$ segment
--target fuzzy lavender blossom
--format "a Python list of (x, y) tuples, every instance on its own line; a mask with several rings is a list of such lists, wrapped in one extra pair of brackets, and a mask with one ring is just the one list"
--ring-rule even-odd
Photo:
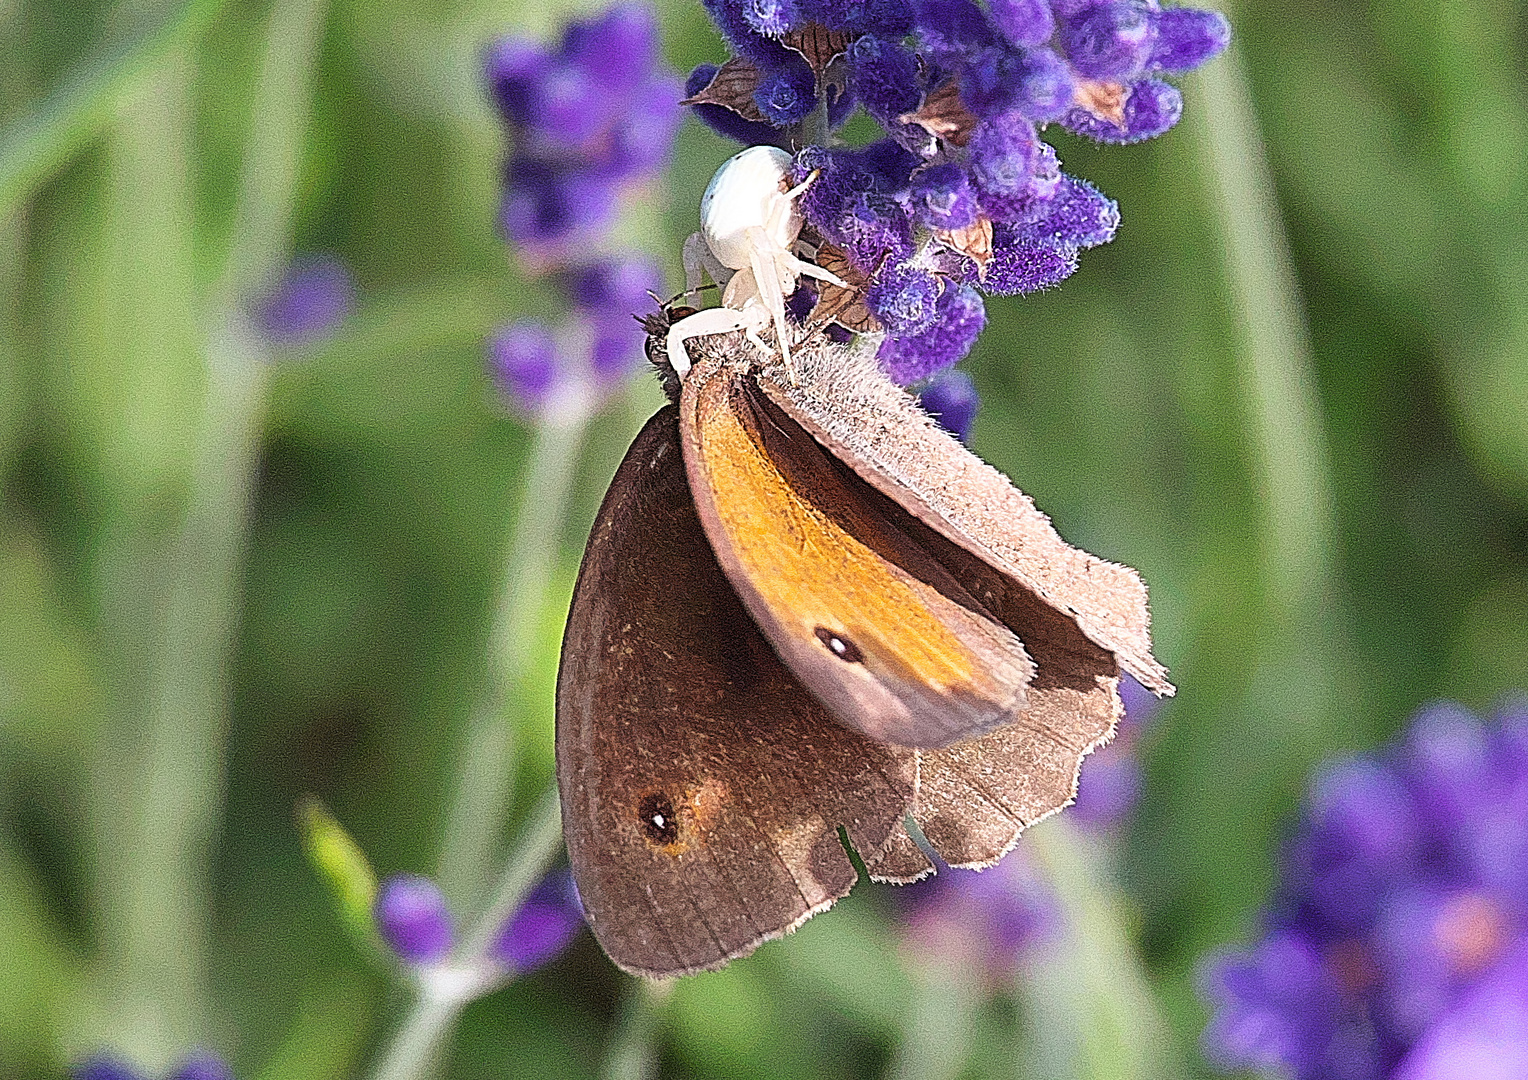
[[(164, 1080), (232, 1080), (232, 1072), (222, 1057), (200, 1048), (187, 1056), (163, 1075)], [(88, 1058), (70, 1069), (71, 1080), (144, 1080), (144, 1076), (124, 1061), (112, 1055), (102, 1054)]]
[(1008, 854), (997, 866), (980, 872), (940, 865), (935, 876), (902, 889), (897, 898), (902, 910), (902, 945), (904, 953), (916, 964), (958, 967), (990, 987), (1008, 986), (1042, 945), (1055, 940), (1061, 925), (1060, 905), (1049, 883), (1019, 850)]
[(490, 949), (491, 957), (514, 972), (522, 974), (545, 964), (565, 950), (584, 924), (582, 908), (570, 873), (563, 869), (552, 871), (532, 890), (511, 920), (505, 924)]
[(1132, 677), (1125, 673), (1120, 679), (1119, 689), (1124, 708), (1124, 714), (1110, 743), (1089, 755), (1080, 773), (1077, 799), (1069, 813), (1074, 821), (1096, 830), (1108, 829), (1122, 824), (1129, 816), (1139, 798), (1143, 782), (1140, 764), (1136, 755), (1137, 743), (1143, 731), (1161, 706), (1161, 701)]
[(410, 964), (435, 964), (446, 957), (454, 944), (454, 930), (450, 911), (445, 897), (439, 886), (432, 879), (411, 875), (398, 875), (385, 882), (379, 892), (374, 908), (374, 918), (382, 938), (399, 957)]
[(964, 442), (969, 442), (971, 429), (980, 404), (979, 395), (969, 374), (959, 368), (949, 368), (938, 373), (919, 392), (919, 400), (923, 407), (941, 426)]
[[(920, 0), (834, 4), (809, 0), (706, 0), (706, 7), (737, 58), (709, 95), (719, 69), (711, 64), (692, 73), (687, 88), (700, 118), (723, 134), (749, 144), (800, 145), (824, 138), (807, 88), (829, 95), (822, 103), (832, 128), (858, 103), (885, 131), (886, 138), (866, 149), (806, 145), (798, 157), (797, 179), (818, 174), (800, 205), (817, 235), (841, 249), (870, 283), (865, 301), (888, 335), (880, 353), (883, 365), (899, 382), (916, 382), (955, 363), (968, 352), (984, 321), (980, 294), (1030, 293), (1054, 286), (1077, 269), (1080, 251), (1111, 240), (1119, 218), (1113, 201), (1061, 172), (1054, 151), (1039, 139), (1039, 127), (1054, 122), (1101, 142), (1130, 143), (1162, 134), (1181, 116), (1182, 95), (1161, 77), (1190, 71), (1224, 49), (1230, 37), (1227, 21), (1214, 11), (1161, 7), (1157, 0)], [(846, 79), (824, 80), (808, 66), (808, 30), (840, 34)], [(930, 300), (941, 300), (949, 328), (929, 324)]]
[(1434, 705), (1417, 714), (1404, 741), (1378, 754), (1330, 763), (1313, 780), (1301, 821), (1284, 855), (1282, 881), (1265, 919), (1266, 935), (1250, 949), (1221, 955), (1205, 964), (1202, 984), (1216, 1012), (1203, 1038), (1206, 1054), (1219, 1068), (1277, 1070), (1298, 1080), (1338, 1077), (1348, 1080), (1508, 1080), (1528, 1073), (1528, 704), (1519, 702), (1487, 724), (1455, 705)]
[(665, 168), (680, 118), (681, 83), (659, 56), (656, 16), (646, 5), (632, 3), (615, 6), (594, 19), (571, 24), (554, 50), (514, 37), (492, 46), (484, 64), (489, 92), (509, 130), (513, 149), (505, 170), (506, 182), (500, 213), (500, 228), (530, 264), (553, 266), (583, 261), (589, 252), (601, 250), (625, 194)]

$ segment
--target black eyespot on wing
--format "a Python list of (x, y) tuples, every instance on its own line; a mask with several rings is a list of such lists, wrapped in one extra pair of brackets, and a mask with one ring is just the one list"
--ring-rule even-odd
[(678, 823), (672, 800), (661, 792), (652, 792), (643, 797), (637, 808), (637, 815), (648, 840), (655, 844), (670, 845), (676, 842), (679, 834)]
[(815, 635), (833, 655), (848, 663), (862, 663), (864, 659), (863, 654), (855, 644), (847, 638), (824, 627), (816, 627)]

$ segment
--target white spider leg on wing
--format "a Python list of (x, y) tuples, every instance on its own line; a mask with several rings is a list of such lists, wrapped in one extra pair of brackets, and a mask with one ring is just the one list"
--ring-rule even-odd
[(748, 231), (750, 246), (749, 255), (754, 287), (759, 301), (767, 311), (774, 325), (783, 362), (789, 371), (791, 360), (784, 302), (786, 285), (794, 285), (795, 276), (783, 260), (794, 258), (776, 242), (765, 228), (753, 225)]
[(793, 254), (788, 253), (785, 257), (785, 264), (794, 275), (801, 276), (807, 276), (844, 288), (849, 288), (849, 284), (833, 273), (810, 262), (799, 258)]
[(716, 286), (724, 289), (735, 272), (716, 257), (702, 232), (696, 231), (684, 243), (682, 250), (682, 262), (685, 272), (687, 292), (694, 293), (704, 285), (704, 275), (708, 275)]
[[(717, 307), (699, 311), (672, 324), (668, 329), (665, 347), (669, 363), (678, 378), (683, 380), (690, 371), (692, 364), (684, 342), (689, 339), (750, 329), (750, 316), (748, 312), (727, 307)], [(757, 329), (750, 331), (750, 336), (756, 339)]]

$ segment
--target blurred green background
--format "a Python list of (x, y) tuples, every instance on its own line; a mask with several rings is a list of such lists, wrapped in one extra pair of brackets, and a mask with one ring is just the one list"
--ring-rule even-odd
[[(301, 850), (292, 809), (305, 792), (324, 799), (383, 872), (432, 872), (514, 521), (531, 433), (497, 403), (483, 370), (482, 339), (500, 320), (558, 311), (554, 293), (517, 272), (493, 225), (503, 141), (477, 78), (481, 46), (506, 31), (545, 35), (587, 5), (367, 0), (206, 0), (108, 5), (0, 0), (0, 843), (0, 1078), (53, 1076), (82, 1054), (113, 1045), (155, 1067), (197, 1042), (227, 1054), (241, 1080), (362, 1073), (406, 1000), (352, 943)], [(1528, 117), (1524, 6), (1507, 0), (1342, 0), (1320, 5), (1273, 0), (1231, 12), (1237, 47), (1186, 83), (1185, 122), (1155, 143), (1103, 149), (1052, 131), (1063, 164), (1120, 201), (1122, 231), (1056, 292), (989, 303), (991, 324), (969, 364), (985, 399), (973, 446), (1036, 498), (1071, 542), (1140, 568), (1152, 589), (1157, 649), (1181, 688), (1142, 742), (1148, 788), (1129, 833), (1074, 867), (1101, 926), (1134, 942), (1147, 997), (1122, 1001), (1054, 975), (976, 1005), (950, 1032), (949, 1076), (1199, 1076), (1194, 964), (1204, 950), (1246, 937), (1273, 877), (1272, 853), (1314, 761), (1385, 740), (1423, 700), (1449, 695), (1479, 708), (1528, 682)], [(900, 958), (885, 888), (863, 886), (838, 909), (727, 971), (683, 981), (650, 1020), (664, 1076), (872, 1077), (891, 1068), (930, 991)], [(629, 997), (628, 985), (585, 935), (567, 956), (468, 1009), (448, 1064), (453, 1076), (597, 1076)], [(529, 670), (514, 692), (517, 814), (532, 805), (551, 774), (551, 690), (562, 617), (588, 525), (615, 462), (660, 395), (645, 381), (592, 427)], [(329, 342), (251, 371), (225, 316), (295, 250), (341, 255), (360, 286), (354, 314)], [(730, 147), (690, 123), (670, 183), (631, 231), (673, 274), (703, 186)], [(725, 56), (697, 3), (663, 3), (667, 55), (678, 69)], [(1143, 1058), (1103, 1014), (1168, 1031)]]

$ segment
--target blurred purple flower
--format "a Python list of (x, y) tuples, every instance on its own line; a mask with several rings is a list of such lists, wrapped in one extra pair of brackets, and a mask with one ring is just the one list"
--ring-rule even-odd
[(397, 875), (384, 882), (374, 906), (374, 916), (381, 936), (399, 957), (411, 964), (431, 964), (444, 959), (452, 948), (454, 936), (451, 916), (445, 896), (438, 885), (429, 878), (410, 875)]
[(499, 934), (490, 950), (491, 957), (516, 973), (525, 973), (552, 960), (568, 946), (583, 926), (584, 917), (570, 873), (565, 868), (551, 872), (535, 887)]
[(502, 327), (487, 343), (488, 369), (508, 402), (519, 411), (532, 415), (573, 402), (591, 406), (618, 389), (645, 366), (644, 329), (630, 316), (651, 302), (651, 294), (661, 287), (661, 274), (649, 259), (632, 257), (581, 266), (564, 272), (561, 283), (572, 302), (572, 313), (554, 328), (536, 319), (524, 319)]
[(603, 249), (623, 194), (665, 167), (682, 114), (683, 84), (660, 58), (656, 15), (645, 3), (620, 3), (594, 18), (569, 24), (557, 48), (550, 48), (516, 38), (500, 40), (490, 48), (483, 64), (490, 94), (510, 132), (513, 145), (499, 217), (501, 229), (531, 267), (550, 268), (579, 263)]
[(355, 290), (349, 270), (333, 256), (314, 256), (294, 261), (275, 285), (254, 304), (251, 314), (256, 327), (264, 338), (273, 345), (287, 347), (309, 343), (331, 333), (350, 312)]
[(596, 404), (644, 366), (643, 332), (632, 316), (652, 306), (649, 295), (663, 288), (662, 272), (650, 259), (612, 251), (611, 229), (634, 189), (666, 167), (681, 118), (682, 84), (660, 59), (656, 14), (643, 3), (622, 3), (593, 18), (568, 25), (556, 49), (516, 39), (501, 40), (490, 49), (484, 65), (490, 92), (514, 142), (499, 210), (500, 228), (534, 272), (555, 272), (574, 310), (554, 328), (539, 319), (524, 320), (502, 327), (486, 344), (489, 372), (508, 401), (520, 412), (535, 415), (567, 404)]
[(132, 1067), (122, 1060), (109, 1055), (94, 1055), (72, 1067), (70, 1073), (72, 1080), (141, 1080), (140, 1076)]
[(1223, 955), (1205, 967), (1204, 991), (1217, 1011), (1204, 1037), (1206, 1054), (1219, 1068), (1280, 1068), (1301, 1080), (1442, 1080), (1457, 1077), (1523, 1076), (1528, 1047), (1528, 728), (1528, 712), (1520, 704), (1505, 710), (1489, 725), (1457, 706), (1441, 704), (1419, 711), (1404, 742), (1373, 755), (1331, 763), (1312, 782), (1305, 813), (1285, 851), (1281, 886), (1266, 917), (1267, 937), (1251, 950)]
[(995, 986), (1010, 982), (1036, 947), (1054, 938), (1060, 924), (1059, 904), (1049, 885), (1019, 850), (1007, 854), (997, 866), (981, 871), (951, 868), (941, 864), (933, 877), (901, 889), (897, 899), (903, 907), (903, 948), (917, 963), (962, 966)]
[[(224, 1060), (210, 1051), (197, 1050), (185, 1058), (165, 1075), (165, 1080), (232, 1080), (232, 1072)], [(71, 1080), (142, 1080), (141, 1075), (124, 1061), (108, 1055), (96, 1055), (73, 1067), (70, 1071)]]
[(1160, 707), (1161, 701), (1127, 673), (1120, 677), (1119, 692), (1125, 708), (1113, 740), (1086, 758), (1080, 773), (1077, 800), (1069, 812), (1072, 820), (1094, 828), (1105, 829), (1121, 823), (1134, 808), (1142, 788), (1142, 773), (1136, 754), (1136, 742)]
[(200, 1050), (186, 1057), (169, 1075), (169, 1080), (233, 1080), (232, 1073), (226, 1062), (217, 1055), (205, 1050)]

